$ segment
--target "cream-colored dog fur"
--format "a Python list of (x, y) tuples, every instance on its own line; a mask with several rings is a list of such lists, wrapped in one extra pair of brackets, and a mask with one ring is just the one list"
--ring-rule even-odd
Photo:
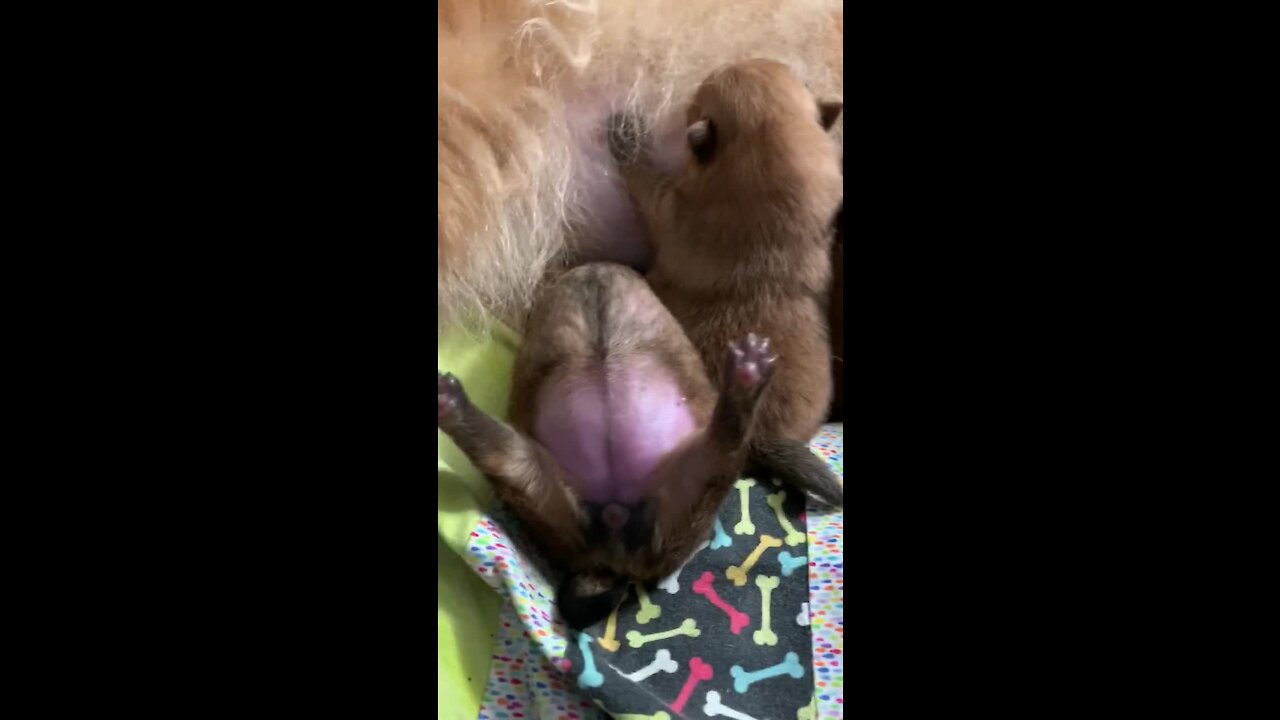
[(604, 126), (610, 113), (626, 110), (642, 117), (653, 131), (659, 161), (672, 168), (684, 154), (684, 106), (706, 74), (724, 63), (760, 56), (787, 63), (816, 95), (843, 97), (843, 2), (826, 0), (443, 0), (439, 3), (438, 148), (438, 327), (496, 316), (519, 327), (538, 282), (576, 256), (643, 264), (644, 245), (604, 143)]

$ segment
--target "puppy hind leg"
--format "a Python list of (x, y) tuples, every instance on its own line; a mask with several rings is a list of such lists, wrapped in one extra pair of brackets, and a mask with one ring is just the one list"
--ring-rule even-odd
[(660, 470), (663, 474), (657, 494), (659, 525), (655, 530), (660, 536), (658, 546), (669, 550), (678, 565), (706, 535), (733, 482), (738, 479), (746, 461), (751, 431), (760, 397), (772, 377), (776, 358), (770, 349), (768, 339), (750, 336), (729, 346), (722, 369), (722, 390), (708, 427), (698, 439), (673, 454)]
[(579, 503), (563, 480), (563, 470), (548, 452), (531, 439), (472, 405), (459, 381), (450, 374), (438, 374), (438, 428), (447, 434), (478, 470), (492, 481), (496, 493), (520, 519), (532, 526), (541, 539), (563, 552), (580, 552), (584, 544), (582, 527), (585, 516)]
[(709, 439), (724, 451), (736, 454), (742, 451), (750, 440), (750, 432), (760, 397), (772, 378), (776, 361), (768, 339), (750, 334), (742, 340), (729, 345), (722, 367), (721, 392), (708, 431)]

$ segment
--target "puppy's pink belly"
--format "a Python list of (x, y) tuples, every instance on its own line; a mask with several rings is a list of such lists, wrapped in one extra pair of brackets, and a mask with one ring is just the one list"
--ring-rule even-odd
[(609, 500), (610, 476), (607, 437), (607, 402), (603, 384), (592, 379), (582, 379), (576, 381), (548, 382), (539, 393), (538, 413), (535, 419), (534, 436), (572, 477), (576, 489), (583, 498), (593, 501)]
[(660, 461), (695, 430), (694, 418), (674, 381), (664, 370), (648, 361), (640, 361), (598, 372), (549, 380), (540, 392), (534, 435), (571, 476), (569, 480), (585, 501), (601, 503), (611, 501), (632, 503), (649, 494), (652, 473)]

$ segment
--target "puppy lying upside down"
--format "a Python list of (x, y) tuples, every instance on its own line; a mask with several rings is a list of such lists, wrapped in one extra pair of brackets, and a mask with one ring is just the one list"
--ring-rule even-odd
[(621, 600), (629, 580), (651, 585), (674, 572), (707, 536), (725, 496), (743, 468), (759, 398), (771, 380), (775, 360), (767, 340), (748, 334), (720, 350), (720, 394), (716, 395), (694, 347), (639, 275), (621, 266), (595, 263), (575, 268), (544, 289), (534, 306), (516, 362), (510, 426), (473, 407), (458, 381), (445, 373), (438, 376), (438, 425), (492, 483), (497, 494), (530, 530), (548, 559), (569, 571), (558, 592), (557, 603), (566, 622), (576, 630), (606, 616)]

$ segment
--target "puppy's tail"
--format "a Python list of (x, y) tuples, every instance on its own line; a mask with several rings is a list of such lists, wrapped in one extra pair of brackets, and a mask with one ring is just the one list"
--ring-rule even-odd
[(804, 443), (784, 440), (754, 441), (751, 452), (751, 465), (765, 474), (778, 479), (814, 497), (823, 504), (838, 508), (843, 508), (843, 485), (820, 458), (813, 454)]

